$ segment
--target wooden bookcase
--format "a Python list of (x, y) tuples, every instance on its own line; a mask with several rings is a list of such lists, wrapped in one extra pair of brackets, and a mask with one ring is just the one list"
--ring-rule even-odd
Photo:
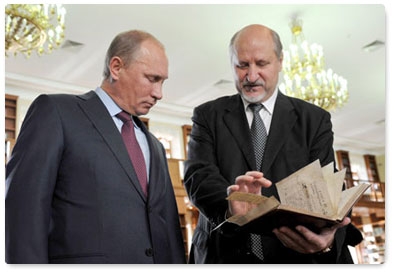
[(8, 139), (15, 139), (16, 137), (16, 121), (17, 105), (17, 101), (18, 97), (13, 95), (5, 94), (5, 138)]
[(358, 263), (363, 264), (381, 264), (385, 262), (385, 209), (369, 208), (364, 208), (358, 208), (354, 209), (353, 213), (352, 222), (362, 232), (364, 239), (362, 242), (355, 247), (358, 260)]
[(11, 154), (17, 135), (16, 127), (17, 105), (18, 96), (11, 95), (7, 94), (5, 94), (5, 163), (7, 163)]
[(145, 125), (148, 130), (149, 130), (149, 118), (141, 117), (138, 118), (145, 124)]
[(188, 147), (189, 137), (191, 133), (192, 129), (192, 126), (190, 125), (183, 125), (182, 127), (183, 137), (184, 147), (184, 151), (185, 159), (187, 159), (188, 153)]
[(169, 171), (172, 182), (175, 195), (177, 204), (182, 234), (183, 235), (184, 245), (186, 253), (185, 254), (188, 258), (189, 248), (189, 237), (187, 226), (187, 209), (185, 201), (187, 194), (184, 187), (180, 171), (180, 164), (184, 164), (182, 160), (171, 158), (167, 159)]
[(380, 180), (375, 157), (374, 155), (363, 155), (367, 172), (369, 181), (374, 182), (379, 182)]
[(351, 169), (351, 164), (348, 151), (341, 150), (337, 150), (339, 151), (336, 151), (336, 154), (338, 162), (338, 169), (341, 170), (345, 168), (346, 168), (345, 180), (347, 189), (348, 188), (350, 188), (354, 186), (352, 174)]

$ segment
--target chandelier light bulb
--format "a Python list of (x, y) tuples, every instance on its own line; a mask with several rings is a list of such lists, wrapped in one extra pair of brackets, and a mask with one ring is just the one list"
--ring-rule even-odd
[(60, 4), (8, 4), (5, 8), (5, 55), (12, 54), (17, 56), (17, 53), (21, 53), (28, 57), (30, 56), (32, 51), (36, 50), (39, 55), (46, 53), (51, 53), (53, 49), (58, 48), (64, 39), (65, 21), (66, 9)]
[(304, 39), (302, 31), (302, 21), (297, 19), (290, 23), (292, 35), (292, 43), (287, 50), (283, 50), (283, 74), (284, 82), (280, 84), (280, 90), (284, 91), (287, 95), (299, 98), (315, 104), (329, 111), (332, 111), (343, 106), (348, 100), (347, 80), (335, 73), (331, 69), (325, 70), (325, 64), (323, 50), (321, 45), (314, 43), (310, 45), (307, 40)]

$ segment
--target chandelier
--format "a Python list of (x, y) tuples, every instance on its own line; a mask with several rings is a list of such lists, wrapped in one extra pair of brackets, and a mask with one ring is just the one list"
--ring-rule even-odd
[(346, 103), (348, 99), (347, 80), (333, 72), (332, 68), (326, 71), (322, 46), (314, 43), (310, 45), (304, 38), (302, 31), (302, 24), (301, 20), (295, 19), (290, 24), (292, 35), (292, 43), (289, 48), (289, 51), (284, 50), (283, 65), (283, 69), (284, 83), (280, 84), (280, 89), (290, 96), (299, 98), (314, 104), (329, 111), (331, 111), (341, 107)]
[(66, 9), (60, 4), (8, 4), (5, 8), (5, 55), (12, 54), (17, 55), (18, 52), (23, 53), (26, 57), (30, 57), (33, 50), (37, 51), (38, 55), (45, 53), (51, 53), (53, 49), (58, 48), (64, 38), (65, 20)]

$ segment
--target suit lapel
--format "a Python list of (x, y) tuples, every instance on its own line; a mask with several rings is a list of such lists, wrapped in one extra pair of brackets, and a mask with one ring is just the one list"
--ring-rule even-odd
[(247, 120), (242, 101), (239, 95), (235, 95), (230, 98), (230, 102), (225, 110), (224, 117), (223, 116), (225, 126), (227, 127), (233, 136), (241, 150), (244, 156), (249, 168), (251, 170), (256, 168), (255, 164), (255, 160), (254, 151), (251, 138), (250, 131)]
[(108, 113), (104, 105), (100, 99), (93, 90), (92, 91), (83, 95), (79, 96), (82, 99), (79, 104), (82, 110), (90, 120), (96, 129), (103, 138), (106, 143), (112, 151), (114, 155), (117, 159), (129, 177), (133, 185), (139, 193), (141, 197), (145, 200), (146, 199), (145, 195), (142, 190), (126, 149), (123, 141), (121, 135), (116, 127), (112, 118)]
[(269, 170), (277, 155), (279, 151), (284, 144), (285, 141), (290, 134), (290, 132), (295, 124), (297, 117), (293, 110), (294, 108), (287, 97), (280, 92), (278, 92), (278, 95), (274, 109), (269, 135), (267, 140), (265, 152), (263, 162), (263, 170), (264, 174), (267, 170)]

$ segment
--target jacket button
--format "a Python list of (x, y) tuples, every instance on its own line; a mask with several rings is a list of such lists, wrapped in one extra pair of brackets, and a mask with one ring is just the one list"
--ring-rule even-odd
[(153, 249), (151, 248), (147, 248), (145, 251), (146, 256), (151, 257), (153, 256)]

